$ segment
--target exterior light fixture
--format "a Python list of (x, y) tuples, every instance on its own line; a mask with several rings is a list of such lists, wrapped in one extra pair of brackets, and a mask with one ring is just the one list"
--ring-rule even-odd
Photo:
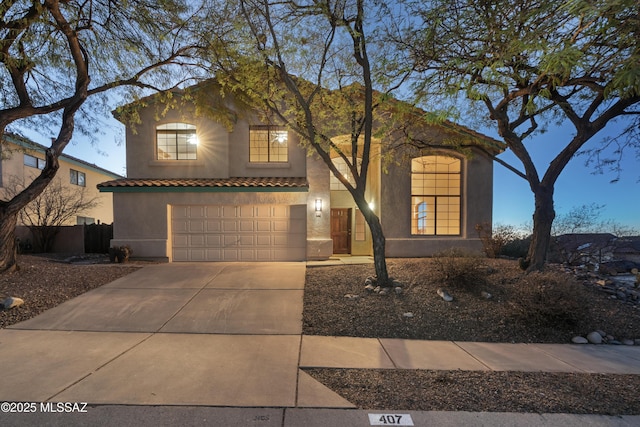
[(315, 208), (316, 216), (319, 217), (321, 216), (322, 208), (322, 199), (316, 199), (315, 202)]

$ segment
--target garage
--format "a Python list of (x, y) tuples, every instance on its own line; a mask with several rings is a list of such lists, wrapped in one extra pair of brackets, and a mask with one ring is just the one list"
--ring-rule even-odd
[(172, 261), (298, 261), (306, 259), (306, 205), (172, 205), (171, 213)]

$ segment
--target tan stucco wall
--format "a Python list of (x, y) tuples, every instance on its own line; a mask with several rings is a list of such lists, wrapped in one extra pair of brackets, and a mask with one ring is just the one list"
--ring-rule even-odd
[[(100, 193), (96, 187), (99, 183), (114, 179), (114, 175), (109, 175), (63, 156), (59, 160), (60, 167), (54, 180), (60, 180), (63, 185), (76, 191), (81, 190), (86, 192), (87, 198), (97, 198), (98, 205), (78, 215), (91, 218), (102, 223), (109, 224), (113, 222), (113, 199), (111, 193)], [(35, 150), (23, 149), (15, 145), (7, 143), (2, 148), (2, 173), (0, 191), (0, 196), (5, 197), (8, 187), (16, 177), (23, 180), (26, 186), (40, 173), (39, 169), (24, 165), (24, 153), (44, 160), (44, 154)], [(85, 187), (81, 187), (70, 183), (70, 169), (85, 173), (86, 178)], [(64, 225), (77, 225), (75, 217)]]
[[(182, 114), (175, 110), (171, 110), (159, 120), (156, 120), (155, 110), (150, 108), (141, 112), (142, 124), (135, 126), (135, 133), (129, 126), (126, 132), (127, 174), (128, 178), (215, 178), (267, 176), (278, 177), (304, 177), (306, 173), (306, 150), (298, 145), (298, 136), (289, 131), (289, 162), (285, 163), (257, 164), (249, 162), (249, 121), (244, 119), (238, 121), (230, 132), (222, 125), (206, 118), (191, 118), (188, 113)], [(156, 126), (173, 122), (183, 122), (195, 125), (198, 138), (197, 160), (156, 160)], [(257, 120), (251, 120), (251, 124), (262, 124)]]
[(459, 156), (462, 160), (462, 220), (460, 236), (411, 236), (411, 175), (410, 162), (404, 161), (400, 164), (389, 165), (389, 174), (382, 174), (381, 219), (386, 239), (386, 252), (389, 257), (429, 256), (450, 248), (458, 248), (473, 252), (481, 252), (482, 245), (475, 231), (475, 225), (486, 222), (491, 223), (492, 216), (493, 166), (492, 160), (478, 151), (470, 159)]

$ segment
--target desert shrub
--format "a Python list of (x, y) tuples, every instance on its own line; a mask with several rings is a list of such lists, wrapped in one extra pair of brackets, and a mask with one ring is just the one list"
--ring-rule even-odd
[(579, 325), (585, 318), (588, 305), (582, 287), (569, 275), (559, 272), (535, 272), (523, 276), (514, 293), (512, 300), (517, 306), (517, 317), (524, 321), (541, 327), (563, 329)]
[(529, 236), (527, 237), (517, 238), (506, 243), (502, 248), (499, 254), (500, 255), (515, 259), (520, 258), (526, 258), (531, 241), (531, 237)]
[(499, 256), (508, 256), (514, 258), (523, 257), (527, 254), (530, 238), (524, 237), (523, 233), (511, 225), (497, 224), (493, 227), (487, 222), (482, 224), (477, 224), (475, 228), (483, 245), (483, 249), (487, 257), (491, 258), (495, 258)]
[(487, 280), (488, 268), (484, 265), (482, 257), (468, 253), (458, 249), (451, 249), (434, 255), (433, 262), (435, 280), (439, 283), (446, 287), (471, 291), (481, 291)]

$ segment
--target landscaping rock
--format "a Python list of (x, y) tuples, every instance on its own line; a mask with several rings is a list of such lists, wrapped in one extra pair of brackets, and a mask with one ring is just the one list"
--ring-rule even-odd
[(380, 295), (387, 295), (390, 291), (391, 288), (387, 287), (383, 287), (385, 288), (381, 288), (378, 293)]
[(368, 284), (365, 286), (365, 290), (370, 291), (368, 292), (372, 292), (376, 289), (375, 288), (372, 284)]
[(581, 336), (576, 336), (571, 339), (572, 343), (577, 344), (588, 344), (589, 342), (587, 339)]
[(622, 342), (623, 345), (632, 346), (635, 344), (634, 341), (635, 340), (627, 339), (623, 339)]
[(399, 295), (403, 293), (403, 288), (398, 286), (397, 285), (394, 289), (395, 293)]
[(490, 299), (492, 298), (492, 294), (488, 292), (484, 291), (482, 291), (481, 294), (482, 297), (486, 299)]
[(24, 300), (20, 298), (16, 297), (7, 297), (3, 300), (2, 305), (2, 307), (6, 310), (20, 306), (24, 304)]
[(602, 335), (597, 331), (595, 331), (588, 334), (587, 337), (588, 342), (592, 343), (593, 344), (601, 344), (603, 339)]
[(344, 296), (346, 299), (353, 300), (357, 300), (361, 297), (359, 295), (355, 294), (347, 294)]
[(405, 312), (403, 315), (403, 317), (408, 318), (413, 318), (414, 316), (415, 315), (411, 312)]
[(439, 288), (437, 291), (437, 293), (444, 301), (449, 302), (453, 301), (454, 298), (445, 290)]

